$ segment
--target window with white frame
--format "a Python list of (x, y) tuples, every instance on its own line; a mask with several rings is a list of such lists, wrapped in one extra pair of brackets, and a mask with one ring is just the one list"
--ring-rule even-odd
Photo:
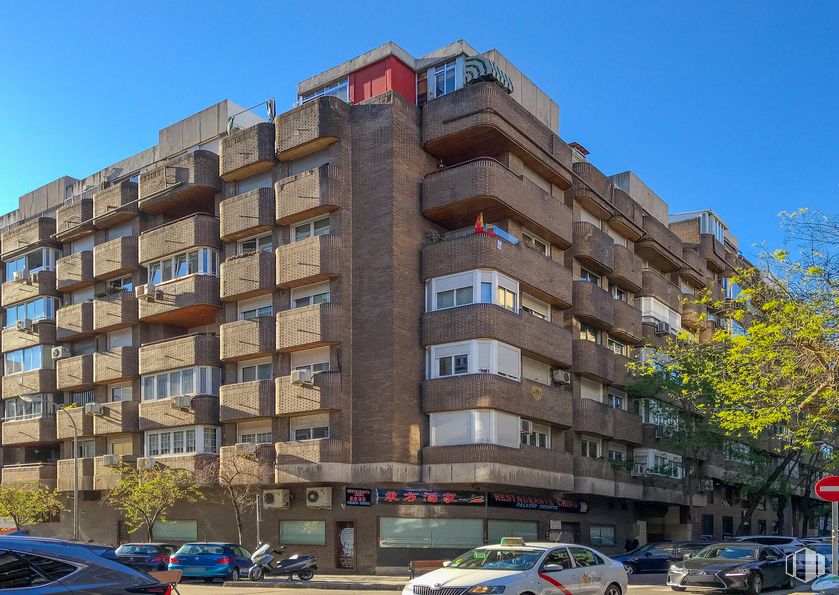
[(133, 397), (133, 388), (131, 383), (126, 383), (128, 384), (113, 385), (109, 387), (110, 400), (113, 402), (132, 401)]
[(112, 331), (107, 334), (107, 342), (108, 350), (111, 351), (121, 347), (129, 347), (133, 345), (133, 330), (130, 326), (126, 328)]
[(236, 427), (237, 431), (237, 443), (263, 444), (273, 444), (273, 438), (272, 429), (270, 420), (260, 420), (249, 422), (239, 422)]
[(436, 345), (428, 349), (427, 377), (431, 379), (464, 374), (496, 374), (516, 380), (521, 379), (521, 353), (519, 349), (495, 340), (474, 340), (456, 343)]
[(532, 296), (526, 293), (522, 292), (521, 297), (521, 307), (522, 311), (547, 321), (550, 321), (551, 317), (551, 306), (547, 303)]
[(626, 448), (624, 445), (616, 444), (610, 444), (608, 454), (608, 459), (616, 462), (620, 462), (625, 461), (627, 457)]
[(426, 283), (426, 311), (432, 311), (446, 309), (476, 303), (489, 303), (501, 306), (514, 311), (518, 311), (518, 303), (519, 285), (517, 281), (493, 270), (476, 269), (464, 272), (431, 279)]
[(330, 349), (328, 346), (307, 350), (297, 351), (291, 353), (291, 368), (294, 370), (307, 369), (314, 373), (327, 372), (330, 370)]
[(263, 358), (256, 360), (250, 360), (239, 362), (239, 382), (251, 382), (259, 380), (269, 380), (273, 378), (273, 364), (271, 358)]
[(627, 302), (628, 300), (628, 293), (624, 289), (617, 285), (609, 281), (609, 291), (612, 296), (615, 300)]
[(580, 439), (580, 448), (581, 456), (589, 458), (601, 458), (601, 451), (602, 443), (600, 439), (588, 436), (582, 436)]
[(426, 71), (427, 75), (427, 99), (430, 100), (441, 97), (462, 88), (463, 84), (463, 76), (464, 60), (462, 56), (430, 68)]
[(291, 302), (292, 308), (299, 308), (317, 304), (330, 302), (331, 297), (329, 281), (323, 282), (291, 289)]
[(238, 254), (245, 254), (259, 251), (260, 252), (271, 252), (272, 248), (272, 234), (266, 234), (241, 240), (238, 243)]
[(188, 427), (169, 428), (145, 432), (145, 457), (157, 457), (161, 456), (200, 453), (217, 454), (221, 428), (214, 426), (186, 426)]
[(609, 392), (607, 396), (607, 402), (608, 406), (614, 409), (622, 410), (626, 410), (626, 395), (616, 392), (615, 393), (613, 389), (609, 389)]
[(61, 258), (61, 252), (52, 248), (39, 248), (14, 258), (5, 261), (6, 282), (14, 279), (14, 273), (27, 274), (37, 272), (43, 270), (54, 270), (56, 260)]
[(293, 417), (289, 419), (289, 430), (290, 434), (289, 439), (292, 441), (299, 441), (323, 439), (328, 439), (330, 435), (329, 413), (321, 413), (319, 414), (309, 415)]
[(35, 346), (4, 353), (4, 373), (7, 375), (25, 372), (41, 369), (53, 369), (54, 363), (50, 352), (51, 346)]
[(678, 424), (678, 409), (674, 406), (656, 399), (649, 398), (635, 400), (636, 413), (641, 417), (643, 423), (664, 427), (675, 428)]
[(429, 415), (430, 421), (430, 446), (441, 446), (465, 444), (496, 444), (513, 448), (518, 448), (521, 443), (521, 420), (519, 416), (495, 410), (481, 409), (433, 413)]
[(6, 312), (5, 328), (10, 328), (15, 326), (17, 322), (28, 319), (33, 322), (41, 320), (54, 320), (56, 310), (61, 306), (59, 298), (40, 296), (34, 299), (8, 306)]
[(311, 237), (321, 236), (330, 233), (330, 225), (329, 216), (323, 217), (297, 224), (292, 227), (291, 240), (293, 242), (301, 241)]
[(599, 286), (601, 281), (601, 277), (589, 270), (581, 267), (580, 275), (578, 281), (589, 282)]
[(524, 356), (522, 356), (522, 377), (538, 383), (550, 386), (552, 383), (551, 370), (551, 366), (543, 362)]
[(700, 216), (700, 233), (712, 235), (720, 242), (724, 242), (724, 238), (726, 227), (722, 221), (711, 212), (703, 212)]
[(119, 291), (119, 290), (129, 292), (133, 291), (134, 285), (132, 276), (126, 276), (116, 279), (112, 279), (108, 281), (108, 287), (111, 291), (115, 293)]
[(550, 427), (546, 425), (535, 423), (532, 426), (532, 431), (527, 432), (523, 431), (521, 433), (521, 444), (524, 445), (534, 446), (547, 449), (551, 448), (550, 443)]
[(683, 473), (682, 456), (655, 449), (639, 448), (635, 448), (633, 457), (636, 473), (644, 475), (659, 475), (681, 479), (684, 477)]
[(218, 276), (218, 263), (219, 255), (217, 250), (210, 248), (199, 248), (170, 256), (156, 261), (145, 263), (148, 274), (148, 283), (155, 285), (177, 279), (184, 278), (191, 275), (199, 275)]
[(667, 306), (667, 305), (653, 297), (641, 297), (636, 299), (636, 305), (640, 306), (642, 318), (645, 322), (665, 322), (669, 324), (671, 328), (671, 332), (679, 332), (681, 329), (681, 315)]
[(617, 355), (628, 356), (629, 352), (627, 345), (610, 337), (607, 340), (607, 347)]
[(4, 419), (9, 421), (26, 419), (39, 418), (43, 415), (52, 411), (52, 402), (49, 398), (39, 394), (29, 396), (24, 400), (19, 397), (15, 397), (3, 400), (4, 410)]
[(345, 102), (349, 102), (349, 86), (348, 77), (339, 81), (308, 93), (299, 97), (299, 102), (301, 105), (320, 97), (329, 96), (337, 97)]
[(77, 444), (78, 448), (78, 458), (93, 458), (95, 455), (95, 440), (79, 440)]
[(550, 243), (526, 229), (522, 229), (521, 234), (521, 238), (522, 244), (541, 253), (546, 256), (550, 256)]
[(240, 320), (246, 320), (264, 316), (273, 316), (273, 309), (272, 296), (271, 294), (251, 299), (239, 301), (237, 304)]
[(157, 400), (175, 396), (201, 394), (218, 396), (221, 373), (220, 368), (207, 366), (193, 367), (141, 376), (142, 396), (143, 401)]

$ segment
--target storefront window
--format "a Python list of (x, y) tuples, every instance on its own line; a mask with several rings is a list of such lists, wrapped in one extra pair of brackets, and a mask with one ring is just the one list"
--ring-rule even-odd
[(305, 545), (325, 545), (325, 521), (280, 521), (280, 543), (286, 544)]
[(498, 544), (503, 537), (520, 537), (527, 542), (539, 541), (538, 526), (537, 522), (533, 521), (520, 521), (488, 520), (488, 544)]
[(483, 521), (479, 519), (441, 519), (419, 518), (390, 518), (382, 517), (380, 521), (380, 547), (393, 548), (440, 548), (467, 549), (477, 547), (483, 544)]

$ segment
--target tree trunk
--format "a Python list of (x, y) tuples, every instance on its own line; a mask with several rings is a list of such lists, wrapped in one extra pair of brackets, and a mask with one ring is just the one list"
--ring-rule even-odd
[(789, 499), (785, 496), (778, 496), (779, 503), (776, 521), (776, 528), (778, 534), (784, 534), (784, 529), (783, 531), (785, 516), (785, 511), (787, 503)]
[(748, 509), (742, 516), (734, 535), (741, 535), (746, 524), (751, 524), (752, 517), (756, 509), (758, 504), (768, 492), (774, 482), (798, 453), (790, 448), (786, 456), (763, 483), (760, 488), (754, 496), (750, 498)]
[(242, 515), (239, 503), (236, 498), (232, 486), (228, 486), (228, 494), (231, 500), (233, 506), (239, 541), (237, 542), (241, 545), (244, 545), (243, 532)]

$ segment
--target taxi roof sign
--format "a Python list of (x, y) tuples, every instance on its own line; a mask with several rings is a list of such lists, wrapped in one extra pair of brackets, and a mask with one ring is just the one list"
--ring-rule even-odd
[(500, 542), (501, 545), (524, 546), (525, 542), (523, 538), (519, 537), (503, 537)]

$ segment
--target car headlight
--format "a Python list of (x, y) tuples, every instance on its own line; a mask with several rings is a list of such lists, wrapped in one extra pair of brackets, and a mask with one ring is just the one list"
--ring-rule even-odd
[(683, 574), (687, 572), (685, 568), (677, 566), (678, 565), (671, 565), (669, 569), (670, 572), (676, 574)]
[(504, 593), (506, 586), (485, 586), (475, 586), (469, 589), (466, 593), (471, 594), (497, 594)]
[(744, 569), (733, 569), (722, 574), (727, 577), (740, 577), (749, 575), (751, 571)]

